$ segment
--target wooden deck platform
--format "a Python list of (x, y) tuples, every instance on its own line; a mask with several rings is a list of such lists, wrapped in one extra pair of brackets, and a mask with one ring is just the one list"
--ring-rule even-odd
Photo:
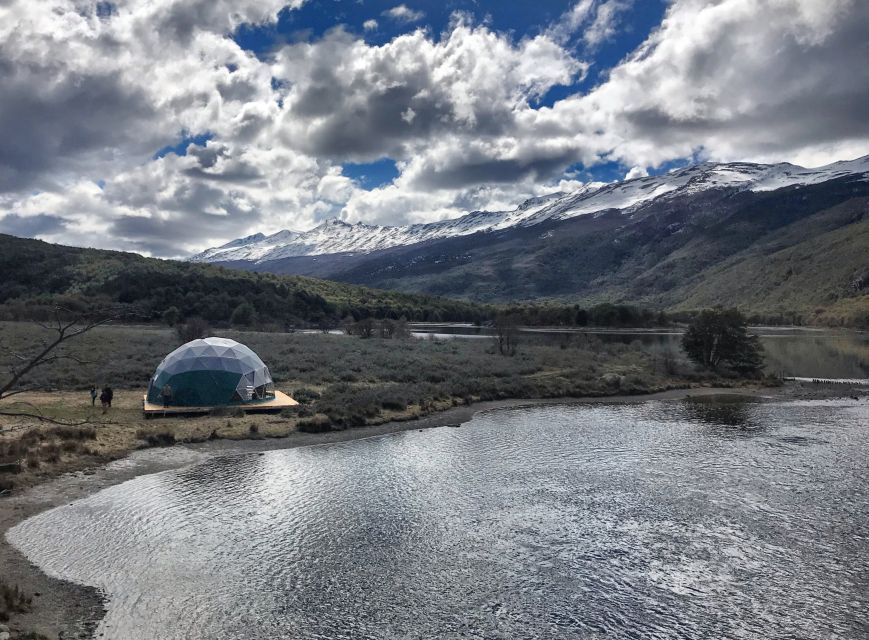
[[(146, 417), (165, 417), (207, 414), (217, 407), (209, 406), (198, 407), (184, 406), (174, 406), (164, 407), (160, 404), (148, 403), (146, 394), (143, 398), (143, 412)], [(274, 399), (241, 404), (224, 405), (227, 407), (243, 409), (246, 413), (256, 413), (277, 412), (285, 408), (299, 405), (296, 401), (282, 392), (276, 390)]]

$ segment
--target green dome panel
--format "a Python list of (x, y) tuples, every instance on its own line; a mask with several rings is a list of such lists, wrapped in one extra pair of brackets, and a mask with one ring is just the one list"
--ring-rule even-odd
[(162, 390), (167, 384), (172, 389), (170, 406), (206, 406), (242, 404), (274, 398), (274, 386), (269, 370), (259, 357), (249, 348), (233, 340), (213, 337), (188, 342), (166, 356), (156, 370), (149, 384), (147, 396), (148, 403), (163, 404)]

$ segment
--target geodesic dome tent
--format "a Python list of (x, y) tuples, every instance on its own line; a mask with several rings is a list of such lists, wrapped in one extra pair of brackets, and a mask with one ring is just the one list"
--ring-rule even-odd
[(209, 337), (188, 342), (166, 356), (157, 368), (149, 384), (146, 398), (148, 403), (163, 404), (162, 389), (168, 384), (172, 391), (170, 405), (175, 406), (198, 407), (247, 403), (275, 398), (274, 386), (269, 370), (259, 357), (249, 348), (231, 339)]

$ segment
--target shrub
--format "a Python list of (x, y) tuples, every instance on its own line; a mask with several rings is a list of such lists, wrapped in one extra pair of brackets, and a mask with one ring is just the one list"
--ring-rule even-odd
[(181, 342), (185, 343), (205, 337), (210, 331), (210, 326), (203, 318), (193, 316), (189, 318), (183, 323), (176, 326), (176, 334)]
[(382, 407), (387, 410), (402, 411), (407, 408), (407, 402), (402, 399), (384, 399), (381, 404)]
[(331, 431), (331, 421), (328, 416), (321, 414), (315, 414), (313, 417), (300, 420), (297, 424), (297, 430), (308, 433), (321, 433)]
[(92, 427), (83, 427), (57, 426), (46, 430), (43, 433), (47, 436), (52, 436), (62, 440), (92, 440), (96, 439), (96, 430)]
[(235, 406), (219, 406), (209, 409), (209, 415), (213, 417), (245, 417), (245, 412), (243, 408)]
[(57, 444), (47, 445), (48, 446), (43, 447), (42, 454), (44, 460), (51, 463), (55, 463), (59, 462), (60, 458), (60, 453), (61, 449)]
[(0, 581), (0, 620), (7, 621), (10, 613), (25, 613), (29, 611), (32, 603), (32, 598), (24, 594), (17, 585), (10, 585), (4, 581)]
[(309, 404), (317, 400), (321, 397), (321, 394), (315, 390), (303, 387), (294, 391), (293, 394), (293, 399), (302, 404)]
[(173, 446), (176, 442), (176, 436), (171, 432), (167, 431), (154, 433), (142, 431), (141, 430), (137, 433), (137, 437), (145, 441), (148, 446), (156, 447), (163, 446)]
[(163, 322), (167, 324), (169, 327), (173, 327), (180, 321), (181, 317), (181, 313), (177, 306), (171, 306), (165, 310), (162, 315)]

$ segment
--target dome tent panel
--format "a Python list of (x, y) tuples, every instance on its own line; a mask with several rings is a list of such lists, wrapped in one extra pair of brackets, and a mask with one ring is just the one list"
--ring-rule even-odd
[(186, 343), (165, 357), (156, 370), (150, 382), (146, 398), (149, 403), (159, 404), (163, 402), (163, 389), (168, 385), (171, 390), (170, 401), (171, 406), (208, 406), (232, 404), (274, 398), (274, 387), (268, 368), (252, 350), (232, 340), (220, 338), (206, 338)]
[(160, 381), (149, 390), (148, 398), (149, 402), (162, 403), (162, 389), (168, 383), (172, 390), (171, 402), (172, 406), (216, 406), (229, 404), (234, 401), (235, 384), (238, 378), (237, 374), (221, 371), (188, 371), (169, 376), (166, 380)]

